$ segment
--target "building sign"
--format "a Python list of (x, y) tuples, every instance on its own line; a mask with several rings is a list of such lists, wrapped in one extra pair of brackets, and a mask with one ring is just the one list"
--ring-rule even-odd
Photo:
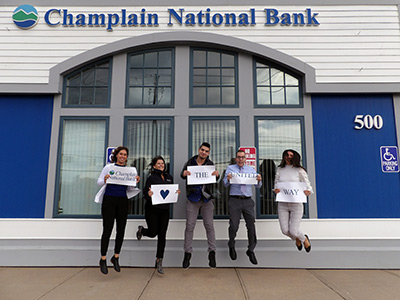
[(385, 173), (390, 173), (399, 172), (398, 159), (398, 155), (397, 146), (382, 146), (380, 147), (381, 161), (382, 171)]
[(256, 160), (256, 148), (254, 147), (241, 146), (239, 149), (239, 150), (243, 150), (245, 152), (246, 160), (246, 165), (253, 167), (256, 171), (257, 167)]
[[(262, 17), (262, 26), (274, 26), (278, 25), (287, 26), (318, 26), (320, 24), (317, 18), (318, 14), (313, 12), (310, 7), (298, 12), (290, 12), (280, 11), (274, 8), (265, 8), (261, 11), (251, 8), (242, 12), (223, 12), (213, 11), (209, 8), (195, 12), (186, 12), (185, 8), (168, 8), (166, 9), (168, 23), (165, 25), (172, 26), (215, 26), (213, 27), (223, 26), (244, 27), (257, 25), (256, 21), (256, 17)], [(51, 8), (44, 13), (43, 19), (46, 24), (52, 27), (103, 27), (108, 31), (113, 31), (115, 27), (119, 26), (126, 27), (156, 27), (160, 25), (159, 20), (159, 14), (147, 11), (145, 8), (135, 12), (123, 9), (110, 13), (102, 13), (72, 12), (65, 8)], [(14, 12), (13, 18), (16, 25), (21, 28), (26, 29), (33, 27), (32, 23), (36, 24), (39, 19), (35, 8), (31, 5), (20, 5)], [(20, 25), (21, 20), (29, 25)], [(163, 14), (161, 19), (165, 19)]]

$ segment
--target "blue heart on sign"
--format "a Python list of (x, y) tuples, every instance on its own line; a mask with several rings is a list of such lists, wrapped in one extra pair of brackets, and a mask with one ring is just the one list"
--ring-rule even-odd
[(160, 194), (164, 200), (168, 195), (169, 193), (169, 190), (162, 190), (161, 189)]

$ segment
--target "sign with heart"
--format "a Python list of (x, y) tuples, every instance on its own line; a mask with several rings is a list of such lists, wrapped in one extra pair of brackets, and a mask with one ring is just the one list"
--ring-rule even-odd
[(176, 192), (179, 188), (179, 184), (167, 184), (163, 185), (151, 185), (151, 189), (153, 193), (152, 200), (152, 204), (154, 205), (172, 203), (176, 203), (178, 199), (178, 195)]

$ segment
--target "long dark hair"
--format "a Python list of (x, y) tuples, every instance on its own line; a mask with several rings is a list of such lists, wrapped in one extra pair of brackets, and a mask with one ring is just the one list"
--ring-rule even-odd
[(288, 156), (288, 152), (292, 152), (293, 154), (292, 162), (292, 166), (298, 168), (303, 168), (305, 171), (305, 169), (301, 164), (301, 158), (300, 154), (296, 151), (291, 149), (286, 149), (282, 154), (282, 158), (281, 162), (278, 167), (280, 167), (282, 168), (286, 166), (285, 156), (286, 157)]
[(149, 165), (150, 171), (152, 173), (153, 173), (155, 169), (154, 170), (154, 165), (156, 164), (158, 160), (162, 160), (164, 163), (164, 170), (162, 171), (163, 173), (166, 172), (166, 165), (165, 161), (163, 157), (159, 155), (159, 156), (154, 157), (152, 160)]
[(127, 156), (129, 156), (129, 149), (126, 147), (124, 146), (120, 146), (116, 148), (112, 151), (111, 160), (112, 163), (116, 163), (117, 161), (117, 157), (116, 157), (119, 152), (123, 150), (125, 150), (127, 152)]

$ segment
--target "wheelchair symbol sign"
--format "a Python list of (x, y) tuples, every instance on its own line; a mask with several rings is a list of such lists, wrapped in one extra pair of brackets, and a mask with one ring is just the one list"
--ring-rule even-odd
[(397, 146), (382, 146), (380, 147), (381, 161), (382, 171), (386, 173), (388, 173), (399, 172), (398, 157), (398, 155)]
[(106, 150), (106, 164), (110, 164), (111, 162), (111, 157), (112, 151), (117, 147), (108, 147)]

